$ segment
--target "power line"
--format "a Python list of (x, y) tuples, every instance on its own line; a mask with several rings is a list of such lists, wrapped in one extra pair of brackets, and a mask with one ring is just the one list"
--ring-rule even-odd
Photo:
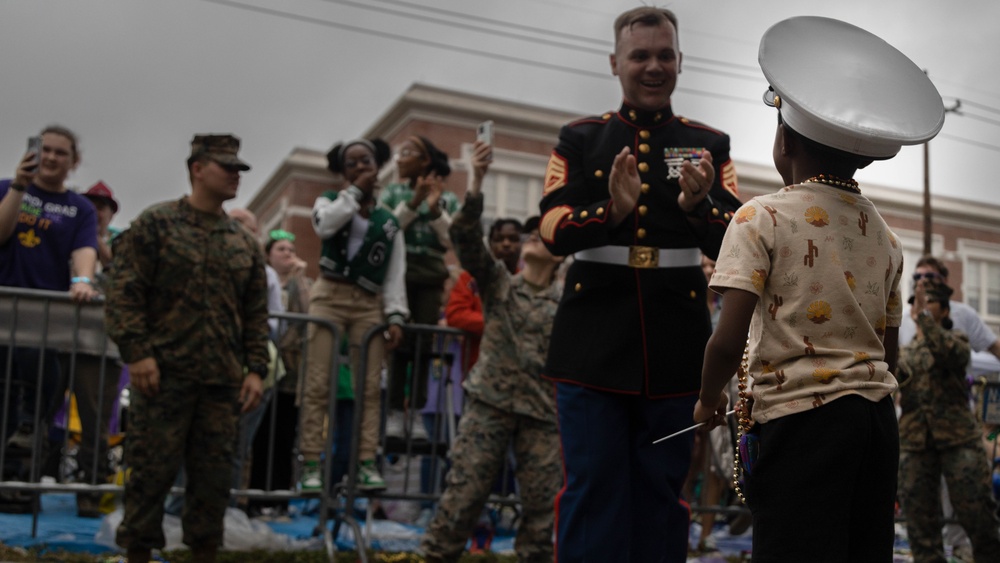
[[(964, 83), (935, 76), (933, 80), (936, 83), (946, 83), (958, 86), (963, 90), (968, 91), (975, 92), (978, 94), (996, 98), (999, 93), (968, 85)], [(991, 111), (1000, 111), (1000, 110), (996, 110), (991, 108)]]
[[(605, 80), (612, 79), (609, 74), (488, 51), (457, 46), (445, 43), (387, 32), (274, 9), (249, 5), (233, 0), (202, 0), (206, 2), (280, 18), (370, 35), (429, 47), (545, 69)], [(756, 105), (756, 100), (722, 93), (677, 86), (676, 91), (694, 95), (719, 99), (743, 104)], [(1000, 146), (942, 133), (939, 138), (945, 138), (1000, 153)], [(692, 70), (734, 78), (759, 80), (759, 77), (751, 77), (695, 66)], [(355, 6), (366, 9), (372, 8), (347, 0), (325, 0), (323, 1)], [(1000, 123), (981, 116), (965, 115), (968, 117), (1000, 125)], [(542, 39), (519, 36), (513, 36), (520, 39), (538, 42), (550, 42)], [(988, 111), (1000, 111), (981, 104), (971, 103)], [(403, 17), (418, 17), (413, 14), (402, 13)], [(483, 29), (490, 33), (502, 33), (495, 30)], [(427, 16), (419, 16), (418, 19), (427, 20)], [(456, 24), (438, 20), (437, 23)], [(482, 18), (487, 21), (498, 21), (486, 18)], [(562, 44), (569, 48), (580, 48)], [(517, 27), (515, 23), (506, 25)], [(711, 59), (703, 59), (714, 63)]]
[[(545, 45), (575, 49), (596, 54), (607, 54), (604, 50), (568, 44), (564, 42), (543, 38), (529, 37), (522, 35), (475, 25), (463, 24), (421, 14), (375, 6), (367, 2), (358, 2), (350, 0), (323, 0), (324, 2), (395, 15), (411, 19), (455, 27), (468, 31), (475, 31), (510, 38), (526, 40)], [(519, 26), (484, 17), (467, 15), (438, 8), (427, 7), (424, 11), (431, 11), (464, 18), (469, 20), (489, 23), (517, 29), (521, 28), (531, 31), (535, 29), (527, 26)], [(563, 34), (573, 39), (580, 41), (585, 41), (589, 38)], [(409, 2), (388, 2), (380, 0), (384, 3), (412, 6)]]
[[(498, 36), (586, 52), (602, 56), (608, 55), (613, 46), (613, 42), (521, 24), (429, 6), (425, 6), (403, 0), (376, 0), (381, 3), (402, 6), (412, 9), (468, 20), (542, 36), (559, 36), (573, 41), (595, 45), (595, 47), (583, 47), (542, 37), (530, 36), (512, 33), (486, 27), (469, 25), (405, 11), (374, 7), (369, 3), (359, 2), (352, 0), (323, 0), (324, 2), (345, 5), (361, 9), (386, 13), (458, 28), (464, 30), (471, 30)], [(686, 60), (704, 64), (726, 67), (732, 70), (747, 72), (753, 76), (743, 76), (729, 72), (688, 65), (684, 68), (694, 71), (741, 79), (760, 80), (760, 71), (756, 67), (702, 57), (692, 56), (685, 56)]]
[(995, 113), (1000, 114), (1000, 108), (997, 108), (988, 106), (962, 98), (962, 102), (963, 104), (987, 111)]
[(949, 134), (942, 134), (937, 135), (938, 138), (943, 138), (989, 150), (1000, 153), (1000, 146), (965, 138)]
[[(470, 54), (492, 59), (535, 67), (548, 70), (554, 70), (587, 77), (608, 80), (612, 78), (611, 74), (551, 63), (462, 46), (461, 47), (441, 42), (409, 36), (404, 36), (375, 29), (352, 25), (311, 16), (306, 16), (285, 11), (249, 5), (233, 0), (202, 0), (206, 2), (258, 13), (265, 15), (349, 31), (456, 52), (464, 54)], [(760, 77), (743, 76), (723, 71), (695, 66), (688, 69), (710, 74), (757, 81)], [(678, 90), (716, 98), (750, 102), (736, 97), (707, 91), (678, 88)], [(349, 0), (341, 0), (342, 3)]]
[(966, 117), (982, 122), (998, 126), (1000, 126), (1000, 120), (996, 120), (981, 116), (973, 114), (962, 112), (957, 112), (958, 116)]
[(544, 69), (560, 71), (595, 78), (608, 79), (610, 75), (603, 73), (526, 59), (519, 57), (464, 47), (458, 47), (448, 44), (414, 37), (404, 36), (374, 29), (361, 27), (309, 16), (305, 16), (279, 10), (249, 5), (231, 0), (202, 0), (205, 2), (212, 3), (280, 18), (350, 31), (405, 42), (467, 54), (472, 54), (484, 57), (503, 61), (529, 65)]
[(960, 109), (964, 106), (970, 106), (988, 111), (993, 111), (1000, 114), (1000, 110), (961, 98), (955, 97), (955, 105), (951, 108), (946, 109), (946, 113), (954, 113), (961, 117), (966, 117), (989, 124), (1000, 126), (1000, 120), (996, 120), (975, 114), (970, 114)]
[[(515, 29), (550, 36), (556, 36), (584, 43), (599, 44), (607, 50), (611, 46), (610, 42), (597, 40), (591, 37), (562, 32), (555, 30), (535, 27), (461, 12), (429, 6), (403, 0), (376, 0), (377, 2), (402, 6), (421, 11), (429, 12), (448, 16), (495, 25), (511, 29)], [(368, 9), (372, 9), (369, 4), (363, 4), (359, 2), (352, 2), (341, 0), (322, 0), (326, 2), (356, 5)]]

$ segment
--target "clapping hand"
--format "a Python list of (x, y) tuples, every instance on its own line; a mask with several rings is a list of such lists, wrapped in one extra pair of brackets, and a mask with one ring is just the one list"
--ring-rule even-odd
[(715, 171), (712, 165), (712, 154), (706, 150), (702, 154), (697, 166), (687, 159), (682, 164), (679, 184), (681, 191), (678, 197), (678, 204), (685, 213), (692, 212), (708, 194), (715, 177)]

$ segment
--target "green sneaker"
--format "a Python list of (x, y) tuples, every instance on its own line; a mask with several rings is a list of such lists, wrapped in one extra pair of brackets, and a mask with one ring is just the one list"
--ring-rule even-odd
[(299, 488), (301, 492), (306, 493), (320, 492), (322, 489), (322, 478), (320, 470), (320, 466), (318, 461), (307, 461), (304, 465), (301, 478), (299, 484)]
[(358, 463), (357, 484), (359, 490), (365, 491), (382, 490), (386, 489), (386, 484), (375, 465), (375, 460), (369, 460)]

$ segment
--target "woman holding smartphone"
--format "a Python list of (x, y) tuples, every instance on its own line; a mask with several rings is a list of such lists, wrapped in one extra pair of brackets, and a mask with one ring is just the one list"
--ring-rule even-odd
[[(458, 210), (458, 198), (452, 193), (445, 190), (444, 183), (451, 171), (447, 155), (426, 138), (421, 136), (410, 136), (398, 147), (396, 160), (400, 182), (389, 184), (383, 191), (380, 198), (382, 205), (393, 212), (405, 234), (406, 254), (406, 292), (411, 312), (411, 323), (436, 326), (443, 298), (444, 284), (449, 275), (444, 260), (444, 254), (450, 247), (448, 229), (451, 224), (451, 215)], [(391, 437), (404, 437), (404, 427), (422, 430), (422, 425), (413, 423), (416, 417), (410, 417), (411, 424), (405, 426), (402, 410), (406, 404), (406, 384), (407, 364), (416, 355), (415, 346), (411, 344), (394, 361), (390, 375), (389, 406), (391, 410), (385, 433)], [(414, 412), (424, 406), (427, 371), (426, 365), (414, 365), (412, 371), (416, 378), (409, 384), (414, 393), (412, 406)], [(429, 337), (424, 350), (429, 351)]]

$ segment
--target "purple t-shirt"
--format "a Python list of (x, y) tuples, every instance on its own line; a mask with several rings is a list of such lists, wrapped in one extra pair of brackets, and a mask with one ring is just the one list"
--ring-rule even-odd
[[(68, 291), (71, 277), (70, 260), (73, 251), (85, 247), (97, 248), (97, 219), (95, 207), (87, 198), (75, 192), (51, 193), (32, 185), (28, 186), (22, 202), (14, 232), (8, 240), (0, 246), (0, 285), (45, 290)], [(12, 180), (0, 180), (0, 199), (6, 196)]]

